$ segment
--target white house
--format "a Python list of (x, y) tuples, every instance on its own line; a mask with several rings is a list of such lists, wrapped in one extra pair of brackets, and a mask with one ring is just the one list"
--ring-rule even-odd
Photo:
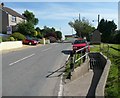
[(25, 21), (25, 17), (17, 12), (7, 7), (4, 7), (4, 5), (2, 2), (0, 5), (0, 33), (5, 32), (7, 32), (7, 29), (11, 28), (13, 32), (14, 30), (15, 32), (16, 26), (17, 24), (23, 21)]

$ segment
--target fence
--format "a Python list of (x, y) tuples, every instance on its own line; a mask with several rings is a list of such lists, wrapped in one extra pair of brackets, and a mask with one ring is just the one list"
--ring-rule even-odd
[(67, 62), (69, 68), (67, 69), (69, 69), (68, 72), (67, 79), (71, 79), (71, 74), (77, 66), (76, 65), (77, 62), (79, 67), (82, 62), (82, 58), (84, 63), (85, 59), (89, 58), (88, 57), (88, 50), (89, 46), (88, 45), (84, 47), (77, 50), (73, 51), (70, 52), (70, 56)]

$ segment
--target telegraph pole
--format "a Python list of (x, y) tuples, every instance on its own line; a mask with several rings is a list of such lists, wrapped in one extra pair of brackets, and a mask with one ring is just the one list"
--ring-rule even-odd
[(99, 26), (100, 19), (100, 15), (98, 13), (98, 24)]
[(79, 22), (80, 20), (80, 12), (79, 14)]

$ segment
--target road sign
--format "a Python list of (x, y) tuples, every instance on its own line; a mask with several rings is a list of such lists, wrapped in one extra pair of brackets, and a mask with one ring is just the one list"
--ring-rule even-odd
[(11, 26), (7, 26), (7, 34), (12, 34), (12, 27)]

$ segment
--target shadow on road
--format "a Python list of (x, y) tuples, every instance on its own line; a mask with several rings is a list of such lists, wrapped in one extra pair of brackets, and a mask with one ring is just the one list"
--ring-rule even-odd
[(72, 50), (65, 50), (61, 51), (61, 52), (67, 55), (69, 55), (70, 54)]
[[(49, 71), (50, 74), (47, 75), (46, 78), (58, 77), (61, 76), (64, 71), (63, 70), (64, 66), (61, 67), (52, 72)], [(59, 74), (52, 76), (54, 74), (58, 73), (59, 71)]]

